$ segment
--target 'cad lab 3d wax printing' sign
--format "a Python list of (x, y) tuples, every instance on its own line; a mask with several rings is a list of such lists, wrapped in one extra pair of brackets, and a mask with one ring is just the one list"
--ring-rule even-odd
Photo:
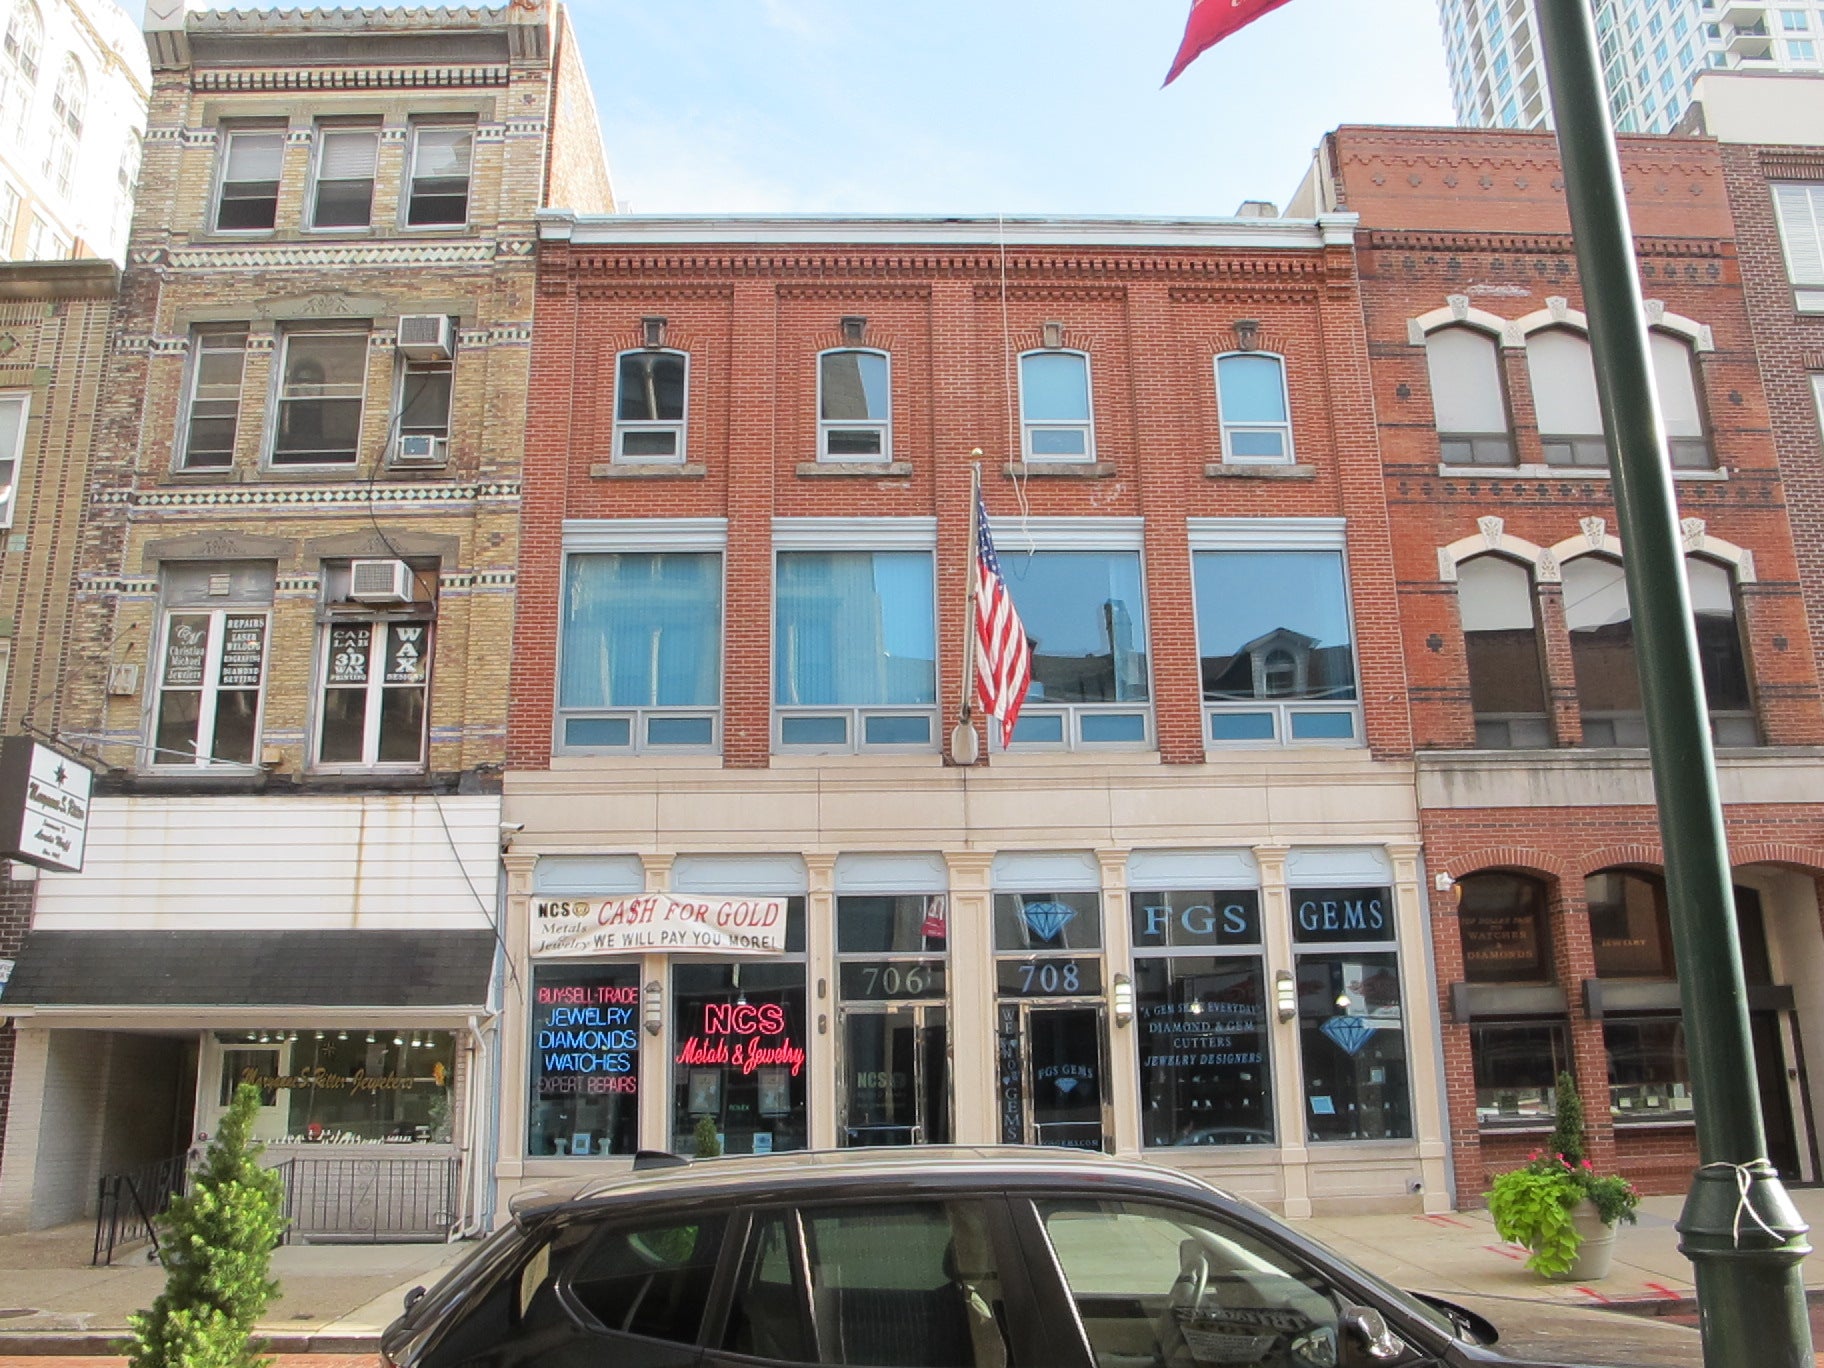
[(786, 899), (699, 897), (659, 893), (621, 896), (602, 899), (534, 900), (531, 954), (543, 958), (577, 957), (629, 951), (660, 951), (676, 953), (782, 953), (785, 947)]

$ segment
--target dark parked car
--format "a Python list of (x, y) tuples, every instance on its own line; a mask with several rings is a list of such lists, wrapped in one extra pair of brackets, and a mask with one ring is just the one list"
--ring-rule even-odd
[(1173, 1170), (1052, 1149), (894, 1148), (692, 1162), (653, 1157), (637, 1170), (564, 1196), (533, 1194), (516, 1203), (514, 1218), (428, 1293), (416, 1296), (382, 1338), (385, 1358), (399, 1368), (735, 1368), (739, 1365), (868, 1365), (872, 1368), (1202, 1368), (1203, 1364), (1276, 1368), (1515, 1364), (1492, 1347), (1494, 1328), (1471, 1312), (1410, 1297), (1292, 1231), (1261, 1210)]

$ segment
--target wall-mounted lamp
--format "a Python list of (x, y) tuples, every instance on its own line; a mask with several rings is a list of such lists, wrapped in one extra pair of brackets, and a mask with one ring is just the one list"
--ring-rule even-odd
[(660, 981), (654, 980), (645, 985), (643, 992), (643, 1023), (647, 1032), (656, 1036), (661, 1032), (663, 1024), (663, 989)]
[(1118, 1026), (1128, 1025), (1133, 1020), (1135, 1013), (1135, 997), (1132, 979), (1126, 973), (1117, 973), (1113, 980), (1113, 1009), (1115, 1021)]
[(1275, 975), (1274, 985), (1275, 1007), (1280, 1022), (1289, 1022), (1298, 1015), (1298, 1006), (1295, 981), (1291, 972), (1286, 970), (1278, 970)]

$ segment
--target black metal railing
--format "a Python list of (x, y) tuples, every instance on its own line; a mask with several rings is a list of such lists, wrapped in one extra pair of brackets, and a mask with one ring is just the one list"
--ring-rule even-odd
[(295, 1156), (277, 1165), (285, 1184), (286, 1240), (369, 1242), (432, 1241), (446, 1239), (456, 1219), (460, 1161), (455, 1157), (418, 1157), (379, 1155), (370, 1158)]
[(135, 1170), (99, 1178), (96, 1231), (91, 1265), (110, 1265), (117, 1248), (149, 1240), (157, 1254), (156, 1220), (166, 1212), (172, 1199), (184, 1192), (187, 1176), (186, 1155), (180, 1154)]

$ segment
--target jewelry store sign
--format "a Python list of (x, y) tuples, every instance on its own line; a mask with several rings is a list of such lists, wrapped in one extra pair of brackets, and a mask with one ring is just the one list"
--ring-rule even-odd
[(659, 893), (592, 899), (534, 899), (532, 907), (531, 954), (540, 958), (567, 958), (634, 951), (684, 953), (780, 953), (784, 952), (788, 901), (783, 898), (736, 898), (700, 897)]
[(0, 857), (17, 860), (48, 870), (76, 873), (82, 868), (94, 773), (84, 764), (28, 737), (8, 737), (0, 742)]

